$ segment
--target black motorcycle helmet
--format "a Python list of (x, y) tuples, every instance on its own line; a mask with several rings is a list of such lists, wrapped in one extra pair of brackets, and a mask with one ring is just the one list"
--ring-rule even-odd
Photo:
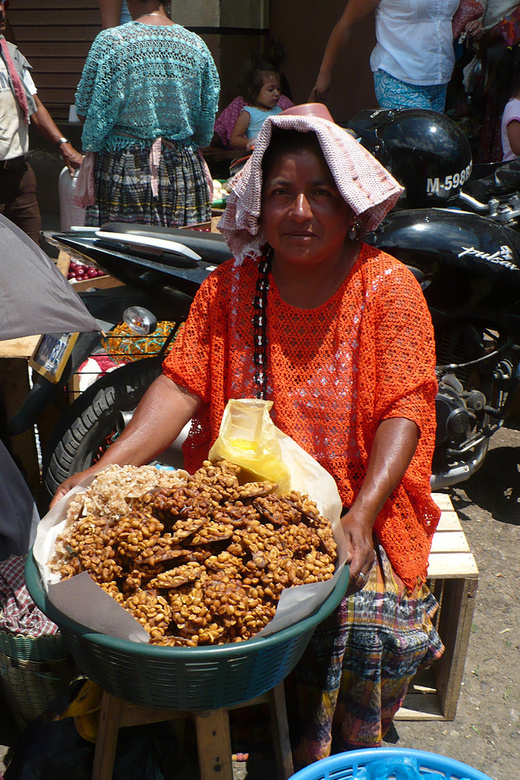
[(356, 134), (360, 141), (405, 188), (404, 197), (407, 208), (416, 208), (444, 205), (456, 196), (471, 174), (472, 164), (471, 150), (468, 141), (456, 123), (443, 114), (423, 109), (378, 109), (361, 111), (348, 124), (348, 128)]

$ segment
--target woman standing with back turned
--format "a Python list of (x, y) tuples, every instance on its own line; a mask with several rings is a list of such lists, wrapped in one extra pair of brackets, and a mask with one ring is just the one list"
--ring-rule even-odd
[(169, 20), (159, 0), (129, 0), (128, 5), (134, 22), (102, 31), (94, 41), (85, 64), (76, 97), (77, 114), (85, 120), (82, 139), (85, 151), (95, 153), (94, 178), (94, 202), (88, 206), (86, 224), (97, 225), (112, 221), (129, 222), (177, 227), (207, 221), (211, 213), (211, 200), (204, 161), (198, 150), (208, 145), (212, 137), (219, 92), (219, 77), (210, 52), (200, 37)]

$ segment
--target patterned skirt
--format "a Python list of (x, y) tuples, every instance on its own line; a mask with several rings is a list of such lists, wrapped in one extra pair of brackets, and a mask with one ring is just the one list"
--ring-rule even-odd
[(384, 551), (379, 545), (376, 549), (377, 559), (362, 590), (344, 598), (336, 612), (318, 627), (302, 659), (287, 682), (289, 716), (295, 745), (295, 761), (299, 768), (334, 753), (354, 748), (366, 748), (379, 746), (406, 694), (409, 683), (419, 668), (425, 668), (441, 655), (444, 648), (431, 619), (437, 610), (438, 604), (426, 585), (417, 586), (411, 595), (393, 571)]
[(373, 73), (375, 93), (379, 106), (384, 109), (417, 108), (432, 110), (440, 113), (444, 113), (447, 93), (447, 84), (433, 85), (417, 85), (408, 83), (394, 77), (380, 69)]
[(95, 203), (87, 208), (85, 225), (96, 226), (109, 222), (121, 222), (176, 227), (206, 222), (211, 219), (211, 201), (202, 161), (196, 150), (191, 147), (163, 143), (157, 174), (158, 195), (153, 195), (149, 157), (151, 149), (134, 144), (120, 151), (103, 151), (96, 154), (95, 169)]

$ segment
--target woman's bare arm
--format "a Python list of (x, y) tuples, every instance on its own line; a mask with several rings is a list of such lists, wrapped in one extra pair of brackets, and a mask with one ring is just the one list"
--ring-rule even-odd
[(323, 100), (329, 90), (333, 68), (341, 51), (349, 39), (352, 27), (368, 15), (378, 4), (380, 0), (349, 0), (339, 20), (333, 29), (328, 41), (326, 47), (316, 82), (310, 96), (311, 100)]
[(101, 15), (102, 25), (104, 29), (120, 25), (120, 20), (122, 8), (122, 0), (99, 0), (99, 6)]
[(170, 446), (180, 433), (185, 424), (190, 420), (200, 404), (200, 399), (162, 374), (154, 381), (141, 400), (130, 422), (123, 432), (109, 448), (98, 462), (89, 468), (67, 479), (58, 489), (52, 502), (51, 507), (85, 477), (109, 465), (142, 465), (148, 463)]
[(418, 426), (412, 421), (404, 418), (389, 418), (381, 422), (376, 432), (370, 453), (365, 477), (361, 488), (350, 509), (342, 518), (342, 526), (346, 537), (349, 554), (347, 561), (350, 566), (351, 576), (350, 593), (362, 587), (363, 582), (356, 583), (359, 573), (367, 574), (374, 560), (372, 533), (375, 521), (385, 502), (401, 480), (408, 467), (415, 452), (419, 438)]

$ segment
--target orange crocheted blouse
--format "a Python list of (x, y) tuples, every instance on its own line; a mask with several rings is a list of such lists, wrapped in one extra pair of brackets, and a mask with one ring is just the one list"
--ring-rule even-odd
[[(421, 433), (417, 450), (400, 484), (386, 502), (373, 527), (395, 571), (409, 589), (425, 579), (431, 541), (440, 513), (430, 494), (430, 475), (435, 433), (435, 400), (436, 390), (434, 342), (430, 316), (419, 285), (405, 266), (390, 256), (363, 244), (357, 260), (341, 287), (325, 304), (307, 311), (284, 303), (271, 274), (267, 302), (267, 398), (273, 400), (272, 417), (276, 425), (307, 451), (335, 477), (344, 506), (349, 506), (361, 487), (372, 442), (380, 421), (397, 416), (415, 421)], [(199, 467), (217, 436), (224, 409), (229, 398), (255, 398), (253, 323), (258, 264), (247, 258), (241, 266), (230, 260), (211, 274), (198, 291), (188, 318), (163, 366), (164, 374), (200, 397), (203, 403), (194, 419), (184, 449), (186, 468), (191, 471)]]

